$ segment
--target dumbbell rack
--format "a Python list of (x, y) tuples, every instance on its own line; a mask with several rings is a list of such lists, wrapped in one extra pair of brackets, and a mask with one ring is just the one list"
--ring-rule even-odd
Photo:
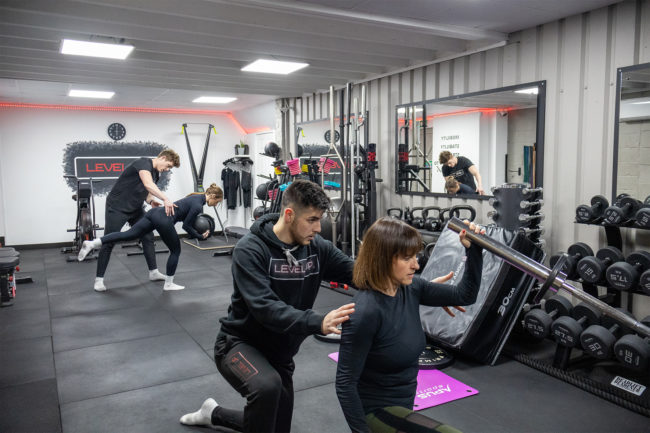
[(542, 188), (532, 188), (527, 184), (507, 183), (491, 189), (494, 197), (490, 199), (489, 203), (495, 210), (488, 213), (488, 216), (495, 222), (496, 226), (515, 231), (519, 231), (538, 247), (544, 249), (545, 244), (543, 239), (544, 229), (540, 224), (544, 219), (544, 215), (541, 211), (543, 204), (543, 192)]
[[(550, 339), (539, 341), (531, 341), (530, 336), (526, 336), (520, 328), (511, 338), (504, 352), (518, 361), (612, 402), (646, 416), (650, 417), (650, 371), (638, 372), (626, 367), (614, 359), (608, 360), (599, 360), (588, 356), (578, 347), (573, 348), (560, 346)], [(608, 245), (622, 249), (623, 243), (620, 227), (642, 230), (649, 229), (633, 226), (618, 226), (599, 223), (575, 223), (580, 224), (604, 227)], [(582, 284), (584, 291), (594, 296), (598, 296), (598, 287), (606, 287), (612, 306), (620, 306), (620, 291), (598, 284), (589, 284), (578, 279)], [(648, 295), (637, 289), (628, 291), (627, 304), (629, 310), (633, 304), (633, 295)], [(639, 395), (634, 394), (644, 387), (646, 389)]]

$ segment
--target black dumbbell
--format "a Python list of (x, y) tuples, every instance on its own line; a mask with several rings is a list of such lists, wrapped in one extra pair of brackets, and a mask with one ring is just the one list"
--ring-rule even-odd
[[(411, 211), (411, 216), (410, 225), (415, 228), (418, 229), (424, 229), (425, 223), (425, 219), (423, 215), (423, 208), (421, 207), (413, 207)], [(418, 214), (420, 215), (416, 215), (416, 212), (420, 213)]]
[(642, 205), (642, 202), (630, 196), (627, 196), (620, 199), (618, 203), (608, 207), (604, 212), (604, 222), (609, 225), (619, 225), (624, 224), (631, 220)]
[[(613, 357), (614, 353), (614, 345), (617, 339), (616, 334), (620, 334), (628, 332), (626, 328), (616, 322), (612, 318), (605, 316), (602, 320), (602, 325), (590, 325), (580, 336), (580, 342), (584, 352), (593, 357), (599, 359), (609, 359)], [(617, 309), (630, 317), (633, 317), (631, 313), (622, 309)]]
[(579, 205), (576, 209), (576, 222), (581, 223), (585, 223), (594, 222), (600, 219), (605, 209), (609, 207), (609, 202), (603, 195), (597, 195), (591, 198), (591, 206), (585, 205)]
[[(577, 277), (576, 268), (577, 263), (584, 257), (593, 256), (593, 250), (586, 244), (582, 242), (577, 242), (568, 248), (568, 256), (566, 259), (565, 263), (560, 271), (566, 275), (568, 279), (573, 279)], [(550, 259), (550, 267), (553, 268), (562, 254), (561, 253), (552, 256)]]
[(606, 270), (606, 278), (608, 283), (613, 287), (622, 290), (630, 290), (635, 288), (641, 281), (641, 276), (645, 271), (650, 269), (650, 253), (643, 251), (632, 252), (626, 259), (625, 262), (619, 262), (612, 265)]
[[(422, 214), (425, 220), (424, 225), (425, 230), (436, 232), (442, 230), (442, 222), (440, 218), (441, 207), (433, 206), (423, 208)], [(435, 216), (431, 214), (435, 211)]]
[(634, 218), (636, 225), (643, 228), (650, 229), (650, 195), (644, 201), (642, 206), (636, 213)]
[(599, 250), (596, 254), (596, 256), (590, 256), (582, 258), (577, 264), (576, 269), (578, 274), (585, 282), (594, 284), (600, 282), (605, 282), (605, 272), (608, 267), (614, 263), (626, 260), (623, 254), (617, 247), (609, 246)]
[(601, 312), (593, 306), (584, 302), (574, 306), (571, 316), (564, 316), (560, 317), (553, 322), (551, 326), (551, 332), (556, 342), (560, 345), (566, 347), (574, 347), (580, 343), (580, 336), (586, 327), (600, 322)]
[[(650, 364), (650, 338), (643, 338), (634, 334), (629, 334), (622, 337), (615, 343), (614, 348), (615, 355), (619, 362), (633, 369), (643, 371), (647, 371)], [(650, 326), (650, 315), (640, 321), (647, 326)]]
[(550, 332), (551, 326), (555, 317), (565, 316), (570, 314), (573, 308), (571, 302), (565, 297), (558, 295), (554, 295), (545, 301), (543, 310), (539, 308), (530, 310), (524, 317), (524, 327), (530, 334), (540, 339), (546, 338)]

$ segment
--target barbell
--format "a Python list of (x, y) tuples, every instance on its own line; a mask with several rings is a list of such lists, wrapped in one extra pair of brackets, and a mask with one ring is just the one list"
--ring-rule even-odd
[[(605, 315), (612, 318), (637, 333), (650, 338), (650, 327), (597, 299), (568, 283), (561, 277), (560, 270), (564, 264), (564, 260), (558, 260), (554, 268), (550, 269), (508, 246), (485, 235), (478, 234), (466, 229), (466, 238), (477, 245), (495, 255), (514, 267), (544, 283), (533, 302), (539, 303), (548, 288), (552, 287), (566, 291), (578, 299), (596, 308)], [(459, 233), (468, 227), (459, 219), (454, 217), (449, 220), (447, 227), (453, 231)]]

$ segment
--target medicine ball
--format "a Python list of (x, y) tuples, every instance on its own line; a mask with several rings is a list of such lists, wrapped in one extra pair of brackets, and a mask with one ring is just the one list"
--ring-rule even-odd
[(196, 231), (200, 234), (202, 234), (207, 231), (209, 231), (209, 238), (213, 234), (215, 227), (215, 223), (213, 218), (209, 215), (203, 213), (198, 215), (195, 219), (193, 226)]
[(266, 213), (266, 210), (264, 206), (257, 206), (253, 211), (253, 218), (256, 220), (262, 216)]
[(280, 147), (274, 142), (270, 142), (265, 145), (264, 150), (264, 154), (267, 156), (272, 157), (277, 159), (279, 157), (280, 153)]
[(255, 192), (257, 198), (264, 201), (268, 200), (268, 182), (265, 182), (258, 185)]

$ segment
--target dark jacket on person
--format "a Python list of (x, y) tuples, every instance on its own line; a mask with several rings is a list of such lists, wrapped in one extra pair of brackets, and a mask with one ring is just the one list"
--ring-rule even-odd
[(359, 290), (354, 299), (355, 311), (343, 325), (335, 387), (339, 401), (348, 424), (353, 432), (369, 432), (364, 416), (381, 408), (398, 405), (412, 410), (417, 386), (418, 358), (425, 346), (426, 340), (419, 316), (419, 305), (435, 306), (468, 305), (475, 302), (480, 285), (482, 266), (482, 249), (473, 243), (467, 251), (467, 263), (464, 275), (458, 285), (432, 283), (416, 277), (410, 285), (399, 287), (394, 297), (375, 290)]
[[(318, 235), (306, 246), (287, 245), (280, 241), (272, 230), (279, 214), (268, 214), (258, 219), (251, 227), (251, 231), (238, 242), (233, 252), (232, 272), (234, 289), (227, 317), (220, 319), (221, 329), (215, 347), (219, 346), (219, 339), (239, 339), (257, 348), (272, 362), (290, 362), (304, 339), (309, 335), (320, 333), (324, 315), (312, 310), (322, 280), (350, 283), (352, 278), (353, 261), (339, 250), (329, 241)], [(292, 255), (297, 261), (297, 265), (290, 264), (288, 254)]]

